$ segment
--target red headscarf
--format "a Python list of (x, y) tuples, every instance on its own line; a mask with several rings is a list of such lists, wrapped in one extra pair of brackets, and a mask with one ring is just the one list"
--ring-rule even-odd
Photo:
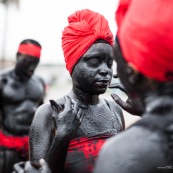
[(41, 51), (41, 47), (38, 46), (34, 44), (30, 43), (24, 43), (20, 44), (18, 49), (18, 53), (25, 54), (31, 56), (33, 56), (37, 58), (40, 58)]
[(109, 27), (108, 22), (105, 18), (105, 17), (100, 14), (90, 10), (86, 9), (85, 10), (77, 11), (68, 17), (68, 20), (69, 24), (64, 30), (62, 34), (62, 46), (64, 54), (66, 65), (67, 70), (71, 73), (74, 66), (81, 57), (90, 47), (97, 39), (102, 39), (106, 41), (112, 45), (113, 43), (113, 35)]
[(116, 13), (116, 18), (118, 26), (118, 36), (121, 48), (124, 58), (135, 66), (137, 70), (146, 76), (153, 79), (160, 81), (166, 81), (173, 80), (173, 0), (121, 0), (118, 9)]

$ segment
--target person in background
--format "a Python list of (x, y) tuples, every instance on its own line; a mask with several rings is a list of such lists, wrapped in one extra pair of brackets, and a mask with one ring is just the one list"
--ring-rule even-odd
[(66, 67), (70, 74), (72, 79), (72, 90), (65, 96), (55, 101), (50, 99), (50, 103), (40, 106), (37, 110), (32, 123), (30, 131), (30, 161), (35, 167), (40, 166), (39, 161), (42, 157), (47, 162), (51, 169), (52, 173), (58, 172), (79, 173), (91, 173), (93, 169), (96, 158), (104, 142), (109, 138), (124, 130), (124, 120), (121, 108), (113, 101), (109, 101), (98, 96), (106, 92), (106, 90), (111, 81), (112, 75), (113, 52), (112, 47), (114, 40), (107, 21), (103, 15), (88, 9), (87, 9), (77, 11), (68, 17), (69, 26), (65, 27), (62, 36), (62, 46), (66, 63)]
[(0, 74), (0, 113), (1, 117), (0, 134), (0, 173), (11, 173), (13, 168), (13, 164), (14, 164), (23, 160), (28, 160), (28, 137), (30, 125), (37, 107), (43, 104), (45, 93), (45, 86), (44, 82), (39, 76), (33, 75), (34, 71), (38, 64), (40, 60), (41, 46), (37, 41), (30, 39), (26, 39), (21, 42), (18, 49), (16, 57), (16, 63), (14, 69), (6, 70)]
[(118, 30), (114, 48), (114, 58), (117, 64), (117, 72), (120, 79), (127, 91), (132, 96), (138, 96), (142, 103), (143, 111), (142, 118), (125, 131), (107, 141), (100, 152), (94, 171), (94, 173), (113, 173), (117, 172), (124, 173), (167, 173), (172, 172), (173, 168), (173, 43), (173, 10), (173, 1), (169, 0), (164, 1), (162, 0), (121, 0), (118, 8), (116, 12), (116, 18), (118, 26)]

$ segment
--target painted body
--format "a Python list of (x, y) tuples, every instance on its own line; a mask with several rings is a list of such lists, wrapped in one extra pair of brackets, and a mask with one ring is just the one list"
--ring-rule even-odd
[[(55, 121), (52, 115), (52, 108), (50, 104), (45, 104), (38, 108), (31, 126), (30, 135), (31, 155), (30, 157), (33, 164), (37, 164), (40, 158), (44, 158), (48, 163), (53, 173), (54, 172), (66, 172), (70, 173), (75, 172), (91, 172), (98, 153), (94, 156), (91, 151), (90, 157), (86, 157), (84, 152), (77, 147), (78, 143), (83, 148), (85, 147), (101, 141), (103, 136), (107, 134), (107, 138), (118, 133), (124, 129), (124, 121), (121, 109), (113, 101), (109, 101), (99, 98), (99, 95), (104, 93), (111, 80), (112, 74), (112, 47), (106, 43), (94, 43), (80, 59), (75, 66), (71, 75), (73, 84), (73, 87), (70, 93), (66, 96), (56, 101), (59, 105), (63, 105), (64, 110), (58, 110), (55, 115)], [(72, 113), (72, 107), (76, 107), (77, 103), (77, 115)], [(76, 152), (70, 152), (72, 145), (74, 151), (76, 147)], [(62, 115), (66, 110), (66, 115), (62, 117)], [(92, 161), (87, 165), (89, 160)], [(92, 137), (96, 137), (94, 141)], [(85, 143), (81, 142), (85, 139)], [(96, 157), (92, 160), (92, 156)], [(78, 161), (74, 162), (78, 157)]]
[(36, 110), (43, 102), (45, 91), (45, 85), (43, 81), (40, 77), (33, 75), (35, 69), (39, 61), (38, 58), (32, 57), (27, 55), (17, 54), (17, 61), (14, 69), (9, 70), (5, 70), (0, 76), (0, 98), (1, 100), (0, 105), (1, 123), (0, 134), (1, 138), (0, 143), (0, 172), (7, 173), (11, 173), (13, 169), (13, 164), (23, 160), (28, 160), (28, 136), (29, 130), (34, 114)]
[(173, 123), (172, 110), (173, 82), (161, 82), (153, 80), (144, 76), (139, 72), (132, 68), (125, 60), (122, 55), (118, 42), (115, 42), (114, 49), (114, 57), (117, 63), (117, 72), (122, 82), (130, 96), (136, 95), (140, 100), (140, 104), (143, 108), (142, 118), (137, 122), (130, 127), (124, 132), (112, 138), (106, 142), (101, 151), (97, 161), (94, 173), (112, 173), (116, 172), (127, 173), (131, 172), (136, 173), (154, 173), (152, 172), (158, 173), (162, 172), (164, 173), (171, 172), (172, 166), (172, 154), (173, 152), (172, 147)]

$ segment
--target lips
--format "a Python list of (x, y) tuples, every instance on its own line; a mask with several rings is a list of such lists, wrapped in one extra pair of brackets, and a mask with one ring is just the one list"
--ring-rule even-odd
[(103, 80), (98, 80), (94, 83), (97, 83), (95, 84), (101, 87), (107, 87), (109, 85), (110, 81), (109, 79), (101, 79)]

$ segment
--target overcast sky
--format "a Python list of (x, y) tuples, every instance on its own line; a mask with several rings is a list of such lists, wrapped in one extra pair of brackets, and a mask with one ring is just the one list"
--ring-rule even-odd
[[(2, 48), (5, 47), (5, 53), (6, 57), (10, 58), (15, 60), (15, 56), (17, 49), (18, 45), (22, 39), (30, 38), (35, 39), (40, 42), (43, 48), (42, 52), (41, 63), (54, 63), (52, 64), (64, 63), (63, 53), (61, 47), (61, 36), (63, 28), (67, 25), (67, 17), (75, 11), (87, 8), (93, 10), (102, 14), (106, 17), (109, 22), (110, 27), (114, 35), (115, 35), (117, 29), (115, 23), (115, 11), (117, 7), (118, 0), (20, 0), (20, 5), (18, 10), (15, 6), (11, 6), (7, 11), (1, 3), (0, 6), (0, 56), (2, 57), (3, 52)], [(4, 27), (8, 25), (8, 29)], [(3, 41), (4, 37), (6, 42)]]

